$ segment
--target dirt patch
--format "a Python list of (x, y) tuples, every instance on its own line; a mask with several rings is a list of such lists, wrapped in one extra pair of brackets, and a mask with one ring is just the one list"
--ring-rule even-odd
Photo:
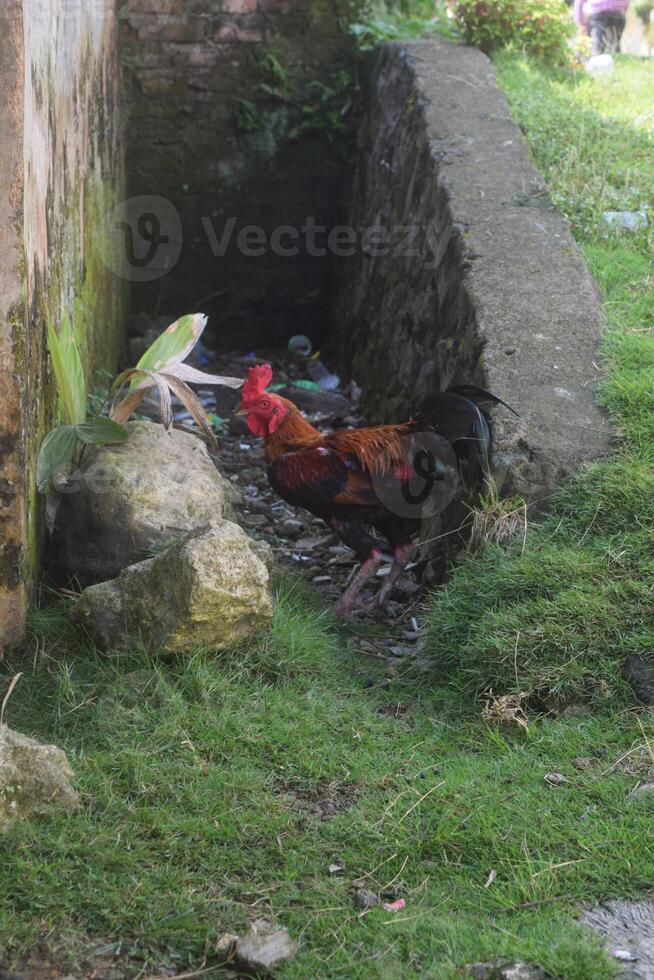
[(5, 950), (0, 949), (0, 980), (129, 980), (140, 977), (173, 977), (186, 974), (188, 967), (180, 955), (169, 949), (164, 953), (155, 949), (143, 949), (143, 957), (135, 956), (133, 947), (128, 951), (122, 941), (105, 941), (74, 935), (49, 934), (47, 938), (37, 941), (31, 954), (13, 961)]
[(360, 787), (356, 784), (344, 784), (337, 782), (323, 782), (309, 788), (300, 787), (291, 781), (279, 783), (279, 790), (289, 798), (289, 809), (301, 814), (310, 816), (321, 821), (327, 821), (350, 809), (355, 803), (360, 793)]
[(378, 714), (397, 720), (402, 722), (402, 727), (407, 728), (412, 728), (414, 724), (413, 713), (415, 706), (413, 702), (404, 703), (396, 701), (389, 704), (381, 706), (378, 710)]
[[(143, 962), (129, 963), (126, 959), (101, 952), (95, 954), (91, 952), (79, 957), (50, 942), (39, 943), (31, 955), (20, 960), (11, 967), (0, 956), (0, 980), (124, 980), (138, 975), (143, 969)], [(106, 944), (115, 949), (118, 944)], [(98, 944), (88, 944), (92, 947), (98, 948)]]

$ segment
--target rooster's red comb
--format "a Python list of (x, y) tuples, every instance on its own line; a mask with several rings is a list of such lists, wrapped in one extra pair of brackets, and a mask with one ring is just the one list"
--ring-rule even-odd
[(265, 390), (272, 380), (273, 373), (270, 364), (256, 365), (248, 370), (248, 377), (243, 386), (242, 393), (242, 398), (244, 402), (248, 402), (256, 400)]

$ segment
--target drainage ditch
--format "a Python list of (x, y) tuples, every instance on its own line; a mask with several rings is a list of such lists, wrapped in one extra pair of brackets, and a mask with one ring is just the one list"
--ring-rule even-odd
[[(474, 383), (493, 390), (520, 412), (518, 422), (503, 409), (495, 410), (494, 478), (500, 495), (520, 495), (534, 509), (545, 507), (553, 487), (581, 464), (602, 454), (608, 446), (609, 428), (593, 399), (592, 386), (598, 379), (596, 352), (602, 317), (598, 291), (565, 222), (553, 206), (484, 54), (438, 41), (384, 44), (371, 65), (363, 89), (357, 150), (351, 167), (336, 146), (327, 151), (315, 137), (279, 148), (271, 159), (270, 180), (236, 182), (239, 193), (198, 218), (202, 186), (190, 188), (188, 212), (179, 198), (178, 233), (169, 234), (168, 275), (135, 286), (134, 318), (130, 362), (164, 311), (169, 322), (183, 312), (200, 310), (211, 315), (204, 362), (220, 373), (241, 373), (258, 359), (270, 359), (282, 384), (299, 379), (305, 368), (289, 356), (286, 345), (292, 334), (308, 335), (341, 380), (338, 406), (326, 396), (313, 414), (323, 427), (404, 420), (423, 399), (453, 384)], [(341, 543), (325, 539), (324, 527), (275, 499), (267, 489), (262, 461), (248, 434), (234, 423), (224, 436), (219, 463), (244, 490), (248, 503), (243, 522), (268, 537), (280, 555), (305, 572), (330, 597), (341, 589), (353, 566)], [(448, 553), (462, 541), (455, 533), (464, 512), (456, 508), (426, 530), (439, 544), (426, 550), (401, 585), (399, 617), (405, 634), (416, 633), (409, 613), (422, 585), (442, 579)], [(189, 295), (189, 275), (194, 263), (204, 270), (200, 281), (204, 295)], [(227, 419), (232, 405), (219, 393), (216, 414)], [(240, 217), (227, 213), (238, 201), (244, 209)], [(234, 169), (234, 154), (222, 169)], [(216, 204), (216, 189), (205, 196)]]

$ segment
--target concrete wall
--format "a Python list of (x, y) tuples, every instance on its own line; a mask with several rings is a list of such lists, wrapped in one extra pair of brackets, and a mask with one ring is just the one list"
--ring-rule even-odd
[(518, 422), (504, 410), (496, 410), (495, 472), (501, 489), (543, 506), (556, 483), (585, 461), (600, 455), (608, 446), (608, 425), (594, 402), (593, 384), (600, 379), (595, 356), (603, 322), (598, 290), (562, 216), (552, 205), (523, 138), (496, 83), (489, 60), (481, 52), (437, 41), (383, 45), (370, 74), (352, 198), (351, 221), (361, 239), (368, 228), (367, 246), (343, 262), (337, 319), (344, 369), (364, 387), (367, 416), (380, 421), (402, 418), (428, 394), (454, 383), (474, 382), (490, 388), (521, 412)]
[[(138, 241), (139, 198), (157, 196), (165, 201), (145, 200), (143, 207), (154, 214), (169, 242), (160, 249), (160, 275), (135, 274), (133, 286), (133, 310), (177, 314), (200, 307), (211, 316), (206, 339), (245, 348), (305, 329), (315, 336), (328, 324), (332, 266), (327, 256), (311, 255), (303, 247), (294, 258), (280, 257), (268, 248), (258, 258), (242, 254), (235, 241), (239, 230), (249, 225), (262, 227), (267, 235), (280, 225), (300, 229), (310, 217), (320, 226), (336, 222), (343, 183), (350, 171), (348, 140), (329, 140), (334, 120), (347, 126), (353, 117), (354, 47), (348, 28), (363, 0), (135, 0), (122, 22), (122, 48), (129, 105), (128, 146), (129, 193), (137, 199), (131, 220), (137, 246), (145, 253), (146, 244)], [(220, 239), (229, 217), (235, 219), (234, 235), (224, 257), (212, 254), (211, 233)], [(319, 125), (315, 133), (305, 129), (311, 119)], [(333, 97), (321, 84), (335, 89)]]
[(125, 280), (115, 274), (120, 267), (116, 236), (108, 234), (112, 210), (123, 195), (123, 167), (118, 108), (117, 19), (113, 0), (91, 3), (63, 0), (6, 0), (0, 10), (0, 308), (0, 649), (21, 636), (26, 606), (35, 578), (39, 552), (41, 503), (34, 489), (34, 470), (40, 440), (56, 418), (56, 398), (49, 369), (45, 333), (48, 320), (56, 326), (66, 314), (74, 324), (91, 385), (97, 368), (114, 370), (121, 341), (124, 315)]

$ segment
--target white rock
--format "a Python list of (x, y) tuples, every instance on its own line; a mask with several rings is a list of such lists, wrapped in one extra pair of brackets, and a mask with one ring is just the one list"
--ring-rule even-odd
[(630, 791), (627, 798), (630, 801), (647, 799), (651, 800), (654, 796), (654, 782), (643, 782)]
[(649, 222), (647, 212), (642, 210), (634, 211), (622, 211), (608, 210), (603, 213), (603, 219), (606, 225), (610, 227), (617, 228), (630, 231), (642, 229), (648, 227)]
[(63, 752), (53, 745), (45, 745), (12, 730), (5, 725), (0, 725), (0, 831), (5, 831), (14, 823), (34, 815), (43, 814), (54, 808), (73, 809), (79, 805), (78, 796), (71, 784), (73, 773)]
[(250, 934), (246, 937), (237, 939), (236, 948), (236, 960), (240, 967), (249, 973), (269, 975), (291, 960), (297, 954), (298, 944), (291, 937), (286, 929), (278, 929), (264, 919), (253, 921)]
[(87, 450), (78, 472), (62, 497), (56, 518), (54, 552), (62, 572), (86, 584), (112, 578), (129, 565), (150, 557), (171, 542), (222, 518), (233, 519), (240, 497), (234, 486), (219, 473), (202, 441), (191, 434), (175, 429), (168, 434), (160, 424), (139, 421), (126, 423), (130, 438), (124, 444)]
[(86, 588), (78, 601), (72, 616), (85, 626), (98, 646), (108, 650), (133, 648), (143, 644), (150, 652), (183, 653), (200, 648), (222, 650), (267, 631), (270, 627), (274, 608), (268, 570), (261, 558), (262, 550), (239, 526), (228, 521), (218, 521), (199, 533), (189, 535), (154, 558), (129, 566), (116, 579)]

